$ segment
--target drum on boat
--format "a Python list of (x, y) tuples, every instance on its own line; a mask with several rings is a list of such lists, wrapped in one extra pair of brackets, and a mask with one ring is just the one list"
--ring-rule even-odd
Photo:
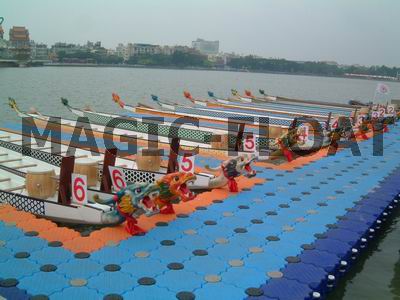
[(75, 173), (87, 176), (87, 180), (88, 186), (96, 186), (98, 182), (98, 161), (88, 158), (83, 158), (75, 161), (74, 172)]
[(26, 189), (29, 196), (42, 199), (46, 199), (51, 197), (55, 195), (57, 188), (57, 181), (55, 177), (56, 175), (54, 169), (48, 168), (31, 168), (27, 170), (26, 179)]
[(272, 126), (270, 126), (269, 129), (269, 138), (278, 138), (282, 136), (282, 135), (287, 133), (287, 130), (280, 127)]
[(226, 150), (228, 149), (229, 143), (229, 135), (227, 134), (222, 134), (220, 135), (213, 135), (212, 138), (211, 142), (211, 146), (213, 149)]
[(151, 148), (145, 149), (141, 149), (140, 148), (136, 157), (137, 168), (140, 170), (150, 171), (157, 172), (160, 170), (161, 162), (161, 150), (156, 148)]
[(368, 107), (363, 107), (358, 110), (353, 110), (350, 115), (350, 118), (356, 121), (357, 120), (359, 116), (365, 116), (369, 114), (370, 108)]
[(360, 107), (359, 114), (360, 115), (367, 115), (369, 113), (370, 109), (369, 107), (362, 107), (361, 109)]

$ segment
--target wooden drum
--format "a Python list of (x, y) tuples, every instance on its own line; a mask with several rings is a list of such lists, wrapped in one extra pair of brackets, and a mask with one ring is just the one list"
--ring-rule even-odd
[(283, 128), (275, 126), (269, 126), (269, 138), (278, 138), (282, 136), (283, 134), (287, 133), (287, 130), (284, 130)]
[(229, 144), (229, 135), (227, 134), (223, 134), (221, 135), (213, 135), (212, 138), (211, 143), (211, 147), (214, 149), (224, 150), (228, 150)]
[(160, 170), (161, 162), (161, 153), (160, 149), (154, 148), (150, 148), (148, 149), (139, 149), (136, 159), (137, 167), (140, 170), (157, 172)]
[(51, 197), (55, 195), (57, 188), (57, 182), (55, 178), (56, 175), (54, 169), (40, 168), (32, 168), (27, 171), (26, 180), (26, 189), (29, 196), (42, 199), (46, 199)]
[(87, 176), (87, 180), (88, 186), (96, 186), (98, 182), (98, 161), (91, 159), (85, 158), (84, 160), (83, 158), (75, 161), (74, 169), (74, 173), (78, 174), (85, 175)]

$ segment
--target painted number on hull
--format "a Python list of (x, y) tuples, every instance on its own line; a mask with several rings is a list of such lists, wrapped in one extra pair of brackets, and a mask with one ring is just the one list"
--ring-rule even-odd
[(386, 111), (385, 107), (380, 107), (379, 110), (379, 117), (384, 117)]
[(72, 174), (72, 202), (81, 205), (87, 204), (88, 203), (87, 196), (87, 177), (86, 175), (76, 174)]
[(194, 173), (194, 169), (195, 163), (194, 164), (195, 156), (193, 155), (191, 156), (180, 156), (179, 163), (179, 171), (182, 172), (187, 172)]
[(298, 140), (301, 142), (307, 142), (309, 138), (309, 126), (305, 125), (302, 125), (298, 127)]
[(244, 142), (244, 150), (247, 151), (251, 152), (255, 152), (256, 148), (256, 143), (255, 136), (253, 135), (247, 135)]
[(395, 114), (395, 107), (392, 105), (388, 105), (387, 110), (387, 114), (394, 116)]
[(116, 192), (117, 191), (118, 191), (125, 188), (127, 185), (124, 173), (122, 169), (115, 167), (110, 166), (109, 169), (113, 186)]
[(363, 122), (365, 117), (364, 115), (359, 115), (357, 118), (356, 126), (360, 126)]
[(339, 119), (337, 118), (333, 119), (333, 121), (331, 127), (332, 129), (336, 129), (338, 126)]

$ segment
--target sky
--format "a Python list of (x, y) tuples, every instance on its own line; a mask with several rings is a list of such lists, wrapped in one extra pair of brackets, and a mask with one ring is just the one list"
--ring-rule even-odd
[(26, 26), (30, 32), (31, 39), (51, 45), (58, 41), (84, 44), (88, 40), (101, 42), (107, 48), (115, 48), (118, 43), (149, 43), (163, 45), (189, 45), (197, 38), (220, 41), (220, 51), (231, 52), (302, 61), (335, 61), (342, 64), (383, 65), (400, 67), (400, 25), (399, 20), (400, 0), (112, 0), (0, 0), (0, 15), (5, 18), (3, 26), (7, 34), (10, 26)]

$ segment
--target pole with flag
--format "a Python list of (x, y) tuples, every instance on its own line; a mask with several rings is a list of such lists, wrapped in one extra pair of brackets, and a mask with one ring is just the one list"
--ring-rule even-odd
[(376, 88), (375, 91), (373, 102), (375, 102), (377, 95), (387, 96), (390, 92), (389, 86), (383, 83), (378, 83)]

